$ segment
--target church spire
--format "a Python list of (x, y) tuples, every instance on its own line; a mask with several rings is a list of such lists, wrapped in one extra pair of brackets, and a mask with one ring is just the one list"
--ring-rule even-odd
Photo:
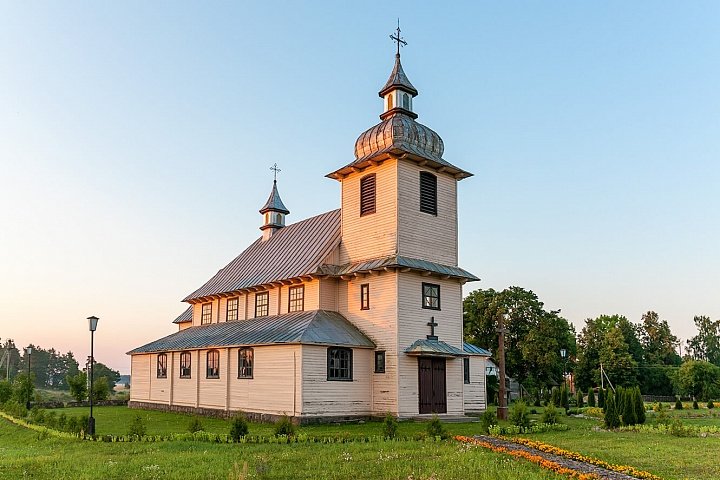
[(395, 65), (385, 85), (379, 92), (379, 96), (384, 98), (384, 112), (381, 116), (382, 120), (396, 113), (403, 113), (413, 118), (417, 118), (417, 114), (412, 111), (412, 98), (418, 95), (418, 92), (409, 80), (402, 67), (400, 56), (400, 47), (408, 44), (400, 35), (399, 20), (395, 36), (390, 34), (390, 38), (397, 43), (397, 52), (395, 56)]
[(275, 163), (270, 169), (274, 171), (274, 178), (273, 185), (270, 196), (265, 204), (259, 211), (263, 215), (264, 219), (263, 225), (259, 228), (263, 231), (263, 241), (269, 239), (276, 231), (285, 226), (285, 215), (290, 213), (281, 200), (277, 187), (277, 174), (280, 170)]

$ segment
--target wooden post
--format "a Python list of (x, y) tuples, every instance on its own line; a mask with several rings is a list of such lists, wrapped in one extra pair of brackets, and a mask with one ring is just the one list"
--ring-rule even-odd
[(499, 393), (497, 415), (498, 419), (507, 420), (508, 414), (506, 384), (505, 367), (505, 353), (504, 336), (505, 332), (504, 321), (504, 313), (500, 313), (498, 320), (498, 331), (499, 335), (498, 340), (499, 388)]

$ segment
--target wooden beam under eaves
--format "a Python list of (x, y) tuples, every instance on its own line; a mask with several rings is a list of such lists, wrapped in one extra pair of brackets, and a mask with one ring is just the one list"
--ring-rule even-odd
[(428, 271), (423, 271), (422, 273), (421, 271), (421, 276), (426, 277), (428, 277), (432, 275), (432, 272)]
[(440, 278), (443, 280), (447, 280), (451, 278), (450, 275), (445, 275)]
[(349, 275), (342, 275), (339, 277), (343, 280), (348, 281), (353, 279), (353, 276)]
[(405, 268), (401, 268), (400, 271), (402, 273), (406, 273), (412, 270), (410, 269), (412, 268), (406, 267)]

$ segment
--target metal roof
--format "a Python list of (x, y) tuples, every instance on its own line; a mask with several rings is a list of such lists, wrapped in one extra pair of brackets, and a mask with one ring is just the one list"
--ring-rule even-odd
[(314, 310), (258, 318), (190, 327), (132, 350), (128, 354), (133, 354), (217, 347), (287, 344), (335, 345), (362, 348), (375, 348), (374, 343), (357, 328), (340, 314), (336, 312), (321, 310)]
[(340, 242), (341, 227), (340, 222), (340, 210), (338, 209), (290, 225), (280, 229), (267, 240), (258, 239), (201, 287), (183, 299), (185, 301), (269, 283), (316, 273), (323, 261)]
[(422, 356), (462, 357), (468, 356), (466, 353), (459, 349), (442, 341), (426, 339), (419, 339), (404, 351), (409, 355)]
[(172, 322), (176, 324), (190, 322), (192, 321), (192, 306), (190, 306)]
[(491, 356), (491, 353), (489, 351), (471, 344), (464, 342), (463, 345), (463, 351), (469, 354), (487, 356)]
[(395, 57), (395, 62), (394, 67), (386, 83), (379, 93), (379, 97), (384, 97), (384, 95), (394, 88), (399, 88), (408, 92), (414, 96), (418, 96), (418, 92), (409, 80), (402, 67), (400, 59), (400, 54), (398, 53)]
[(462, 278), (471, 281), (477, 281), (479, 278), (463, 269), (458, 267), (444, 265), (418, 259), (396, 255), (394, 256), (384, 257), (347, 264), (339, 266), (329, 265), (323, 265), (320, 269), (321, 272), (331, 275), (337, 276), (378, 269), (386, 267), (393, 267), (408, 268), (416, 270), (426, 271), (457, 278)]
[(279, 193), (277, 189), (277, 183), (274, 179), (272, 191), (267, 201), (263, 207), (259, 211), (262, 215), (268, 211), (275, 211), (280, 212), (286, 214), (286, 215), (290, 213), (283, 203), (280, 197)]

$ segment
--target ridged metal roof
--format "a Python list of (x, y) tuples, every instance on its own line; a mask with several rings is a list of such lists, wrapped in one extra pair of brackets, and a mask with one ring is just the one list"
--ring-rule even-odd
[(400, 256), (388, 256), (339, 266), (329, 265), (322, 265), (321, 272), (331, 275), (337, 276), (378, 269), (386, 267), (392, 267), (409, 268), (422, 271), (428, 271), (457, 278), (461, 278), (471, 281), (477, 281), (479, 278), (463, 269), (458, 267), (443, 265), (423, 260)]
[(399, 88), (408, 92), (414, 96), (418, 96), (418, 92), (409, 80), (402, 67), (400, 59), (400, 54), (396, 54), (394, 67), (386, 83), (379, 93), (379, 97), (383, 97), (387, 93), (394, 88)]
[(338, 209), (290, 225), (280, 229), (267, 240), (258, 239), (201, 287), (184, 298), (183, 302), (199, 298), (301, 276), (316, 273), (322, 262), (340, 242), (340, 210)]
[(463, 345), (463, 351), (469, 354), (487, 356), (491, 356), (491, 353), (489, 351), (471, 344), (464, 342)]
[(419, 339), (404, 351), (409, 355), (426, 356), (463, 357), (468, 355), (464, 351), (457, 348), (442, 341), (426, 339)]
[(128, 354), (134, 354), (218, 347), (288, 344), (332, 345), (365, 348), (374, 348), (375, 344), (355, 326), (337, 312), (321, 310), (314, 310), (258, 318), (190, 327), (132, 350)]
[(172, 322), (176, 324), (190, 322), (192, 321), (192, 306), (190, 306)]
[(286, 215), (290, 213), (283, 203), (280, 197), (279, 193), (277, 189), (277, 184), (276, 179), (273, 183), (273, 187), (270, 195), (266, 203), (259, 211), (262, 215), (268, 211), (275, 211), (280, 212), (286, 214)]

